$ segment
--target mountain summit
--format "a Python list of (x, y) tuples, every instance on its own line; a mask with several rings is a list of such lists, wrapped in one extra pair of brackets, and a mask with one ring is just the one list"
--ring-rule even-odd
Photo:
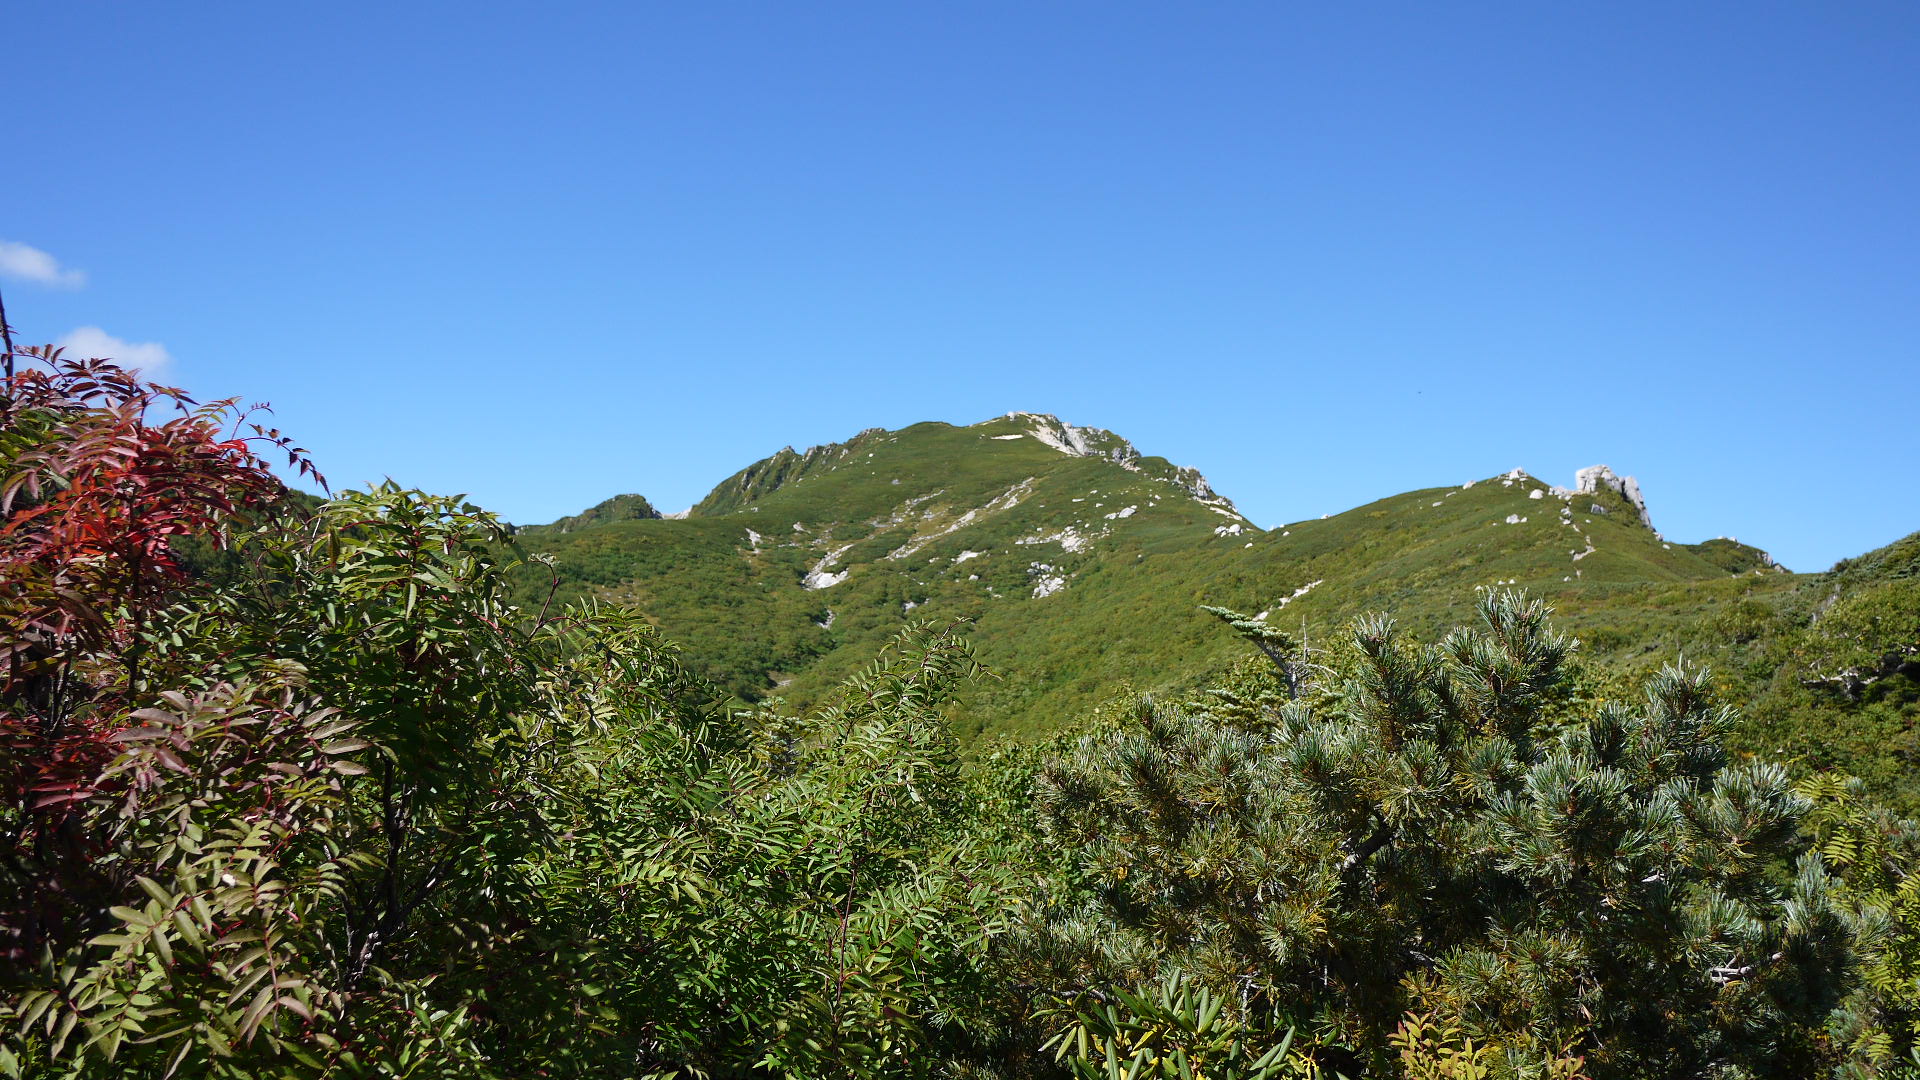
[(923, 439), (935, 429), (974, 433), (976, 441), (949, 447), (970, 457), (1018, 452), (1010, 443), (1029, 440), (1066, 456), (1105, 462), (1139, 475), (1173, 485), (1204, 504), (1217, 507), (1230, 516), (1240, 517), (1230, 501), (1216, 494), (1198, 470), (1171, 464), (1162, 458), (1143, 456), (1130, 441), (1106, 429), (1071, 425), (1050, 414), (1017, 412), (962, 428), (936, 423), (920, 424), (896, 433), (878, 427), (864, 430), (846, 442), (815, 446), (801, 452), (789, 446), (727, 478), (689, 511), (689, 516), (711, 516), (733, 512), (758, 502), (790, 484), (874, 459), (874, 448), (896, 444), (900, 435), (910, 432)]
[(1363, 610), (1386, 610), (1407, 621), (1437, 628), (1463, 619), (1476, 587), (1523, 586), (1562, 605), (1573, 628), (1642, 602), (1648, 589), (1772, 572), (1764, 552), (1726, 541), (1677, 545), (1655, 534), (1637, 482), (1602, 465), (1579, 471), (1572, 489), (1549, 484), (1520, 471), (1394, 496), (1330, 517), (1259, 529), (1197, 471), (1145, 453), (1116, 432), (1018, 411), (965, 427), (930, 421), (898, 430), (868, 429), (847, 440), (798, 451), (788, 446), (732, 475), (676, 521), (629, 495), (547, 527), (525, 530), (527, 545), (554, 553), (565, 591), (636, 604), (702, 659), (707, 674), (745, 699), (773, 693), (804, 699), (833, 685), (911, 619), (971, 620), (982, 657), (1005, 676), (968, 710), (994, 728), (1041, 729), (1056, 724), (1117, 684), (1173, 685), (1228, 661), (1236, 646), (1213, 630), (1199, 605), (1216, 604), (1325, 630)]

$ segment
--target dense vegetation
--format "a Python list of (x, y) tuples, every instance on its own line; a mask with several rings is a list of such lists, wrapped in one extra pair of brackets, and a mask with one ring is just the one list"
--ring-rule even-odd
[[(0, 676), (0, 1072), (10, 1076), (447, 1077), (1877, 1077), (1920, 1063), (1920, 834), (1875, 792), (1811, 761), (1737, 752), (1814, 722), (1898, 717), (1913, 701), (1915, 545), (1909, 541), (1837, 569), (1817, 615), (1732, 550), (1698, 580), (1753, 582), (1760, 591), (1673, 632), (1751, 646), (1740, 692), (1775, 711), (1743, 723), (1701, 669), (1584, 658), (1538, 600), (1502, 587), (1432, 602), (1470, 625), (1439, 634), (1422, 618), (1364, 617), (1308, 637), (1224, 607), (1157, 641), (1203, 640), (1212, 675), (1135, 670), (1135, 683), (1191, 689), (1141, 696), (1112, 681), (1045, 737), (968, 752), (969, 708), (1034, 700), (981, 664), (959, 618), (900, 623), (907, 594), (839, 613), (869, 646), (862, 665), (826, 664), (838, 681), (787, 701), (715, 683), (636, 610), (573, 583), (649, 558), (705, 581), (747, 657), (805, 653), (769, 620), (812, 619), (820, 590), (723, 587), (831, 561), (755, 539), (738, 559), (736, 519), (658, 520), (644, 500), (617, 501), (568, 525), (555, 556), (528, 553), (497, 518), (464, 502), (388, 486), (311, 501), (288, 497), (261, 455), (306, 456), (228, 401), (202, 406), (101, 364), (41, 353), (6, 383), (0, 432), (0, 605), (6, 665)], [(945, 559), (947, 515), (892, 522), (897, 493), (847, 487), (848, 519), (890, 522), (834, 543)], [(734, 497), (791, 536), (822, 525), (767, 509), (778, 489), (829, 490), (836, 472), (797, 454), (777, 470), (738, 477)], [(1230, 516), (1182, 494), (1121, 551), (1142, 565)], [(955, 606), (1034, 588), (1024, 566), (940, 581)], [(1147, 458), (1124, 497), (1166, 496), (1183, 479)], [(1371, 517), (1305, 559), (1358, 558)], [(1008, 489), (985, 474), (945, 505), (981, 507)], [(1684, 582), (1682, 558), (1652, 539), (1629, 549)], [(1523, 493), (1461, 491), (1476, 520)], [(1113, 459), (1076, 457), (1068, 465), (1107, 486)], [(1263, 601), (1223, 570), (1218, 602)], [(1076, 499), (1056, 470), (1027, 499)], [(1121, 576), (1108, 554), (1074, 571)], [(608, 561), (568, 563), (611, 537)]]
[(683, 520), (653, 520), (645, 501), (629, 495), (562, 522), (522, 531), (522, 544), (557, 561), (518, 573), (514, 597), (532, 607), (550, 593), (634, 606), (686, 648), (690, 665), (739, 702), (821, 700), (915, 618), (973, 625), (983, 661), (1006, 677), (962, 688), (955, 718), (963, 738), (1033, 737), (1057, 730), (1127, 688), (1179, 697), (1202, 693), (1237, 653), (1200, 608), (1210, 603), (1261, 613), (1309, 643), (1338, 640), (1351, 621), (1379, 611), (1427, 638), (1472, 619), (1477, 588), (1519, 587), (1550, 602), (1561, 627), (1582, 639), (1581, 657), (1619, 693), (1684, 655), (1712, 667), (1717, 692), (1749, 718), (1732, 735), (1737, 751), (1854, 773), (1905, 813), (1920, 813), (1920, 790), (1904, 780), (1919, 757), (1920, 695), (1911, 651), (1856, 658), (1838, 650), (1917, 640), (1913, 619), (1920, 534), (1821, 574), (1783, 572), (1755, 548), (1723, 538), (1690, 545), (1663, 539), (1616, 490), (1573, 495), (1519, 472), (1398, 495), (1325, 518), (1257, 529), (1190, 472), (1138, 454), (1117, 435), (1017, 413), (966, 427), (928, 422), (898, 431), (870, 430), (843, 444), (777, 453), (724, 481)]

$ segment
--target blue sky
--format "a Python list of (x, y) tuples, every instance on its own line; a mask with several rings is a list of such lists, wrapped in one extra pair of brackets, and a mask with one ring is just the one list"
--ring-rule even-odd
[(1560, 484), (1592, 462), (1640, 476), (1658, 528), (1683, 541), (1730, 533), (1809, 570), (1920, 529), (1914, 389), (1920, 335), (1920, 6), (1905, 4), (994, 4), (111, 5), (28, 1), (9, 10), (8, 167), (0, 176), (0, 279), (21, 337), (124, 346), (194, 393), (268, 400), (339, 486), (381, 478), (472, 496), (519, 522), (546, 521), (625, 490), (677, 509), (766, 452), (932, 418), (964, 423), (1019, 409), (1119, 430), (1147, 451), (1198, 467), (1260, 525), (1316, 517), (1396, 492), (1522, 468)]

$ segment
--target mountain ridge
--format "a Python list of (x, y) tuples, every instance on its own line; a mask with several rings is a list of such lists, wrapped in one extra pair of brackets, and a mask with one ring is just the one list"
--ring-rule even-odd
[[(1467, 617), (1477, 587), (1527, 587), (1569, 613), (1569, 624), (1625, 649), (1630, 627), (1677, 627), (1652, 597), (1684, 585), (1680, 608), (1697, 613), (1731, 595), (1792, 578), (1757, 547), (1719, 540), (1689, 546), (1659, 536), (1636, 481), (1601, 465), (1579, 471), (1571, 488), (1551, 484), (1519, 469), (1454, 485), (1400, 493), (1336, 514), (1261, 529), (1197, 471), (1148, 454), (1112, 430), (1069, 424), (1050, 414), (1015, 412), (964, 426), (932, 421), (892, 430), (871, 427), (842, 442), (777, 451), (726, 478), (681, 517), (586, 513), (521, 532), (527, 546), (554, 554), (563, 593), (636, 605), (699, 657), (706, 674), (746, 701), (778, 693), (805, 702), (859, 667), (880, 643), (914, 620), (970, 621), (984, 657), (1007, 677), (976, 694), (967, 711), (985, 731), (1047, 731), (1123, 684), (1165, 689), (1231, 662), (1236, 653), (1200, 609), (1206, 603), (1285, 616), (1327, 633), (1361, 611), (1382, 610), (1418, 627), (1439, 629)], [(529, 574), (529, 599), (552, 578)]]
[[(967, 431), (995, 427), (998, 432), (981, 432), (984, 439), (1000, 442), (1030, 438), (1067, 456), (1108, 461), (1125, 469), (1175, 485), (1203, 504), (1221, 506), (1225, 512), (1244, 518), (1228, 499), (1216, 493), (1198, 469), (1173, 464), (1162, 457), (1143, 455), (1131, 441), (1108, 429), (1070, 424), (1049, 413), (1012, 412), (968, 425), (953, 425), (940, 421), (926, 421), (903, 428), (901, 432), (930, 427), (943, 427)], [(883, 427), (866, 428), (847, 441), (816, 445), (799, 452), (789, 445), (739, 471), (720, 483), (687, 511), (685, 516), (712, 516), (733, 512), (790, 484), (841, 464), (855, 454), (897, 434)]]
[[(686, 510), (662, 515), (656, 511), (640, 515), (674, 520), (721, 516), (744, 509), (788, 485), (836, 468), (858, 452), (900, 433), (930, 427), (971, 430), (997, 425), (1029, 425), (1025, 430), (982, 435), (996, 441), (1030, 438), (1067, 456), (1109, 461), (1122, 467), (1178, 486), (1204, 505), (1219, 507), (1222, 514), (1239, 520), (1244, 530), (1266, 531), (1241, 513), (1230, 497), (1218, 493), (1198, 469), (1141, 453), (1132, 441), (1107, 428), (1074, 425), (1047, 413), (1017, 411), (967, 425), (954, 425), (941, 421), (924, 421), (895, 431), (880, 427), (865, 428), (846, 441), (817, 444), (799, 452), (790, 444), (732, 474)], [(1612, 494), (1658, 537), (1636, 476), (1618, 474), (1605, 463), (1576, 470), (1572, 488), (1553, 484), (1520, 467), (1485, 479), (1511, 482), (1524, 478), (1544, 485), (1544, 491), (1569, 504), (1574, 496)], [(572, 531), (608, 520), (607, 508), (618, 499), (637, 499), (653, 511), (641, 495), (623, 495), (546, 525), (521, 526), (522, 530)], [(1738, 545), (1765, 566), (1778, 565), (1767, 552), (1751, 545)], [(1589, 512), (1608, 513), (1614, 509), (1599, 502), (1588, 502)], [(1732, 537), (1716, 537), (1702, 543), (1721, 541), (1738, 544)]]

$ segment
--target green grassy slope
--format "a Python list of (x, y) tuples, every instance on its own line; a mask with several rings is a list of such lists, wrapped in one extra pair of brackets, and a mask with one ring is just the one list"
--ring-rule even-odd
[[(1234, 546), (1216, 530), (1252, 528), (1193, 473), (1136, 453), (1117, 437), (1036, 417), (1010, 417), (968, 427), (926, 423), (897, 432), (868, 431), (848, 442), (796, 453), (788, 449), (727, 479), (683, 521), (631, 521), (565, 534), (528, 529), (528, 546), (556, 554), (564, 594), (588, 593), (640, 605), (689, 648), (711, 675), (744, 697), (775, 691), (804, 700), (837, 681), (910, 618), (976, 620), (976, 641), (1007, 678), (985, 690), (984, 712), (998, 718), (1027, 708), (1069, 683), (1084, 686), (1072, 701), (1088, 700), (1109, 677), (1098, 636), (1083, 633), (1088, 618), (1112, 622), (1110, 608), (1155, 615), (1164, 570), (1207, 546)], [(1144, 560), (1147, 573), (1121, 574), (1117, 568)], [(1085, 594), (1112, 593), (1090, 613)], [(1036, 431), (1076, 451), (1069, 454), (1041, 440)], [(1021, 726), (1044, 726), (1038, 713)]]
[[(1427, 634), (1470, 619), (1474, 586), (1516, 586), (1549, 599), (1561, 613), (1562, 623), (1609, 651), (1655, 644), (1663, 620), (1690, 621), (1725, 595), (1779, 588), (1794, 577), (1773, 566), (1761, 551), (1721, 539), (1693, 546), (1669, 542), (1644, 525), (1624, 499), (1612, 492), (1571, 495), (1529, 476), (1510, 474), (1452, 488), (1423, 490), (1394, 496), (1324, 520), (1295, 523), (1269, 531), (1255, 546), (1265, 565), (1252, 583), (1292, 576), (1323, 583), (1287, 608), (1287, 619), (1330, 625), (1366, 611), (1385, 611)], [(1269, 604), (1267, 596), (1245, 595), (1235, 598), (1256, 612)]]
[(1920, 680), (1920, 532), (1842, 563), (1823, 574), (1804, 576), (1790, 592), (1743, 597), (1703, 620), (1692, 647), (1726, 674), (1747, 715), (1740, 739), (1745, 748), (1794, 761), (1807, 768), (1835, 768), (1861, 776), (1879, 797), (1908, 815), (1920, 815)]
[[(1661, 540), (1619, 493), (1567, 494), (1521, 473), (1395, 496), (1329, 518), (1260, 531), (1193, 472), (1139, 453), (1120, 436), (1025, 413), (964, 427), (930, 422), (800, 452), (787, 448), (725, 480), (683, 520), (626, 520), (525, 531), (528, 546), (555, 554), (562, 595), (592, 595), (638, 604), (686, 646), (703, 671), (746, 699), (772, 693), (808, 701), (867, 660), (879, 643), (910, 619), (972, 620), (976, 644), (1002, 679), (979, 688), (963, 712), (974, 729), (1020, 733), (1049, 729), (1127, 685), (1148, 689), (1180, 685), (1230, 662), (1239, 647), (1197, 609), (1205, 602), (1237, 607), (1324, 637), (1359, 612), (1382, 609), (1426, 632), (1467, 618), (1475, 586), (1512, 583), (1547, 596), (1608, 655), (1632, 656), (1656, 648), (1718, 606), (1792, 583), (1756, 550), (1724, 540), (1686, 546)], [(543, 589), (529, 578), (528, 600)]]

